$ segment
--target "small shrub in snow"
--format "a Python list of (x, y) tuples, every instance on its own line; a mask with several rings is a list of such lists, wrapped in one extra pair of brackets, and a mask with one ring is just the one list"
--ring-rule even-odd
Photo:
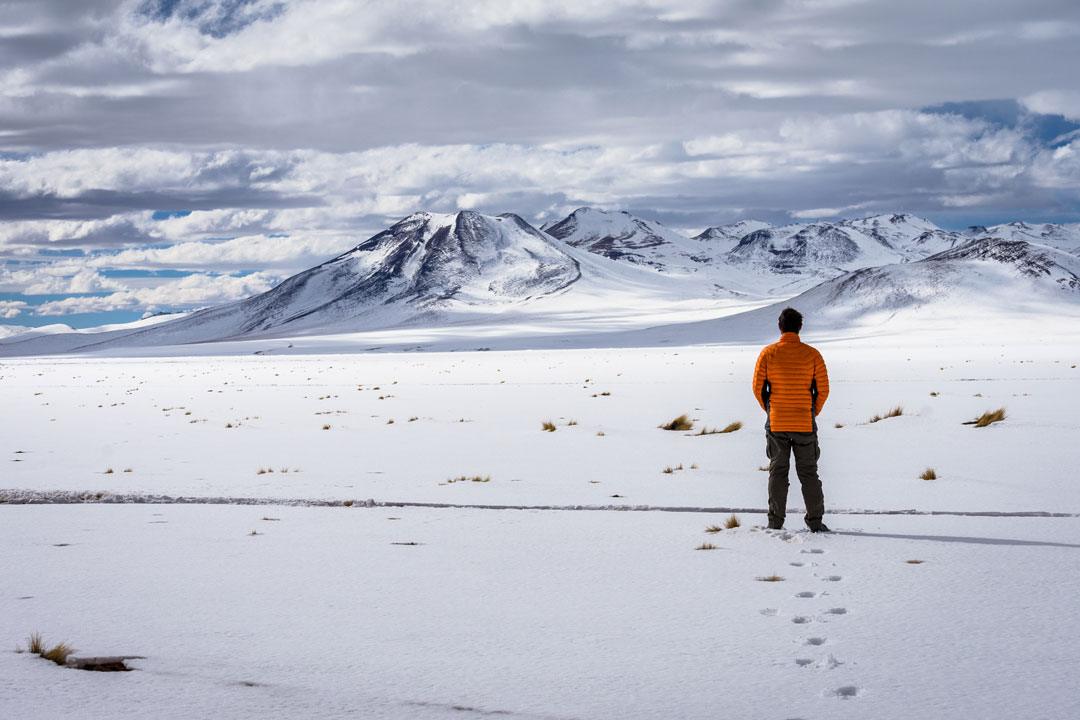
[(607, 434), (603, 431), (597, 431), (596, 436), (601, 437), (607, 436), (605, 435)]
[(937, 479), (936, 471), (932, 468), (927, 468), (919, 475), (920, 479), (928, 481)]
[(837, 429), (840, 429), (844, 427), (844, 424), (837, 422), (839, 423), (835, 423), (834, 427)]
[(928, 394), (932, 397), (937, 397), (941, 394), (940, 393), (936, 391), (933, 391)]
[(705, 532), (709, 534), (716, 534), (720, 532), (724, 529), (723, 526), (717, 525), (710, 525), (705, 528)]
[(686, 414), (683, 414), (666, 423), (659, 426), (661, 429), (669, 431), (687, 431), (693, 429), (693, 423)]
[(724, 524), (725, 529), (733, 529), (741, 526), (741, 522), (739, 518), (735, 514), (731, 514), (726, 520)]
[(396, 421), (392, 418), (389, 418), (386, 424), (394, 424), (395, 422)]
[(76, 650), (64, 641), (41, 653), (41, 657), (54, 663), (62, 666), (66, 664), (69, 656)]
[(113, 474), (114, 472), (113, 468), (109, 467), (111, 468), (107, 468), (104, 472), (104, 474)]
[(675, 470), (672, 466), (667, 466), (661, 471), (665, 474), (673, 474)]
[(908, 564), (910, 564), (914, 565), (921, 564), (925, 561), (922, 560), (916, 559), (912, 559), (904, 561)]
[(41, 634), (36, 632), (30, 635), (28, 639), (28, 651), (31, 653), (41, 655), (44, 651), (44, 642)]
[(479, 475), (469, 476), (465, 476), (463, 475), (447, 480), (448, 485), (449, 484), (464, 482), (487, 483), (491, 481), (491, 477), (486, 475), (484, 476)]
[(708, 542), (704, 542), (695, 548), (695, 550), (713, 550), (717, 549), (717, 546)]
[(774, 574), (772, 575), (756, 577), (757, 581), (768, 582), (778, 582), (786, 580), (784, 577)]
[(321, 429), (325, 431), (331, 429), (331, 425), (329, 424), (324, 424)]
[(568, 421), (567, 425), (570, 426), (577, 426), (579, 421), (572, 419)]
[(701, 436), (716, 434), (724, 434), (734, 432), (742, 428), (743, 424), (739, 420), (726, 425), (723, 429), (703, 427), (694, 435)]
[(1006, 417), (1006, 412), (1004, 407), (991, 411), (985, 412), (974, 420), (962, 423), (968, 425), (973, 425), (978, 428), (985, 427), (993, 423), (1003, 421)]
[(878, 422), (884, 419), (901, 416), (903, 413), (903, 407), (898, 405), (888, 411), (883, 415), (876, 414), (867, 421), (871, 424)]
[(546, 432), (555, 432), (557, 428), (553, 422), (549, 421), (543, 421), (542, 424), (542, 430)]

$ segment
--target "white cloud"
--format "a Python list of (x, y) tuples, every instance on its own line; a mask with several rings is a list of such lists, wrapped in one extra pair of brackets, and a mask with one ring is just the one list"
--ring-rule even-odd
[(218, 269), (231, 270), (257, 268), (301, 269), (324, 261), (358, 244), (361, 239), (350, 235), (328, 234), (300, 234), (286, 237), (261, 235), (239, 237), (223, 242), (184, 242), (166, 247), (136, 248), (124, 250), (114, 254), (94, 256), (87, 261), (89, 265), (102, 268), (130, 268), (147, 269), (170, 268), (187, 270), (198, 269)]
[(27, 307), (26, 301), (10, 300), (0, 300), (0, 318), (7, 319), (11, 319), (16, 317), (21, 314), (23, 310)]
[(1059, 114), (1075, 120), (1080, 120), (1080, 91), (1072, 90), (1044, 90), (1025, 96), (1022, 100), (1025, 106), (1032, 111), (1047, 114)]
[(159, 310), (181, 308), (191, 308), (228, 302), (265, 292), (273, 287), (282, 278), (268, 273), (256, 273), (244, 276), (215, 276), (202, 274), (189, 276), (154, 287), (119, 291), (101, 297), (71, 297), (44, 303), (35, 307), (34, 312), (38, 315), (57, 315), (124, 310), (153, 312)]

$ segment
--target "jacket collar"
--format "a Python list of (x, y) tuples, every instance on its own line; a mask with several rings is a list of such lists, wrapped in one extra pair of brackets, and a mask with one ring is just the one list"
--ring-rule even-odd
[(792, 332), (783, 332), (780, 337), (779, 342), (784, 343), (800, 343), (801, 341), (798, 333)]

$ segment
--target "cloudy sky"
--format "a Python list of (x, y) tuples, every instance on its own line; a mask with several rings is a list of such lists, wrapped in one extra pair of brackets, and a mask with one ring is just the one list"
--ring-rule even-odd
[(0, 0), (0, 323), (93, 325), (227, 301), (267, 289), (286, 275), (322, 261), (415, 210), (515, 212), (539, 224), (583, 205), (629, 210), (687, 231), (748, 217), (780, 222), (908, 210), (951, 228), (1021, 219), (1040, 222), (1080, 220), (1080, 7), (1072, 0), (298, 0)]

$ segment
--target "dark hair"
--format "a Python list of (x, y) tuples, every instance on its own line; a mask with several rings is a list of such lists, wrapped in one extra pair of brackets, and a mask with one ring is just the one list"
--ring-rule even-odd
[(779, 314), (778, 325), (781, 332), (793, 332), (797, 333), (801, 330), (803, 322), (803, 317), (798, 311), (791, 307), (787, 307)]

